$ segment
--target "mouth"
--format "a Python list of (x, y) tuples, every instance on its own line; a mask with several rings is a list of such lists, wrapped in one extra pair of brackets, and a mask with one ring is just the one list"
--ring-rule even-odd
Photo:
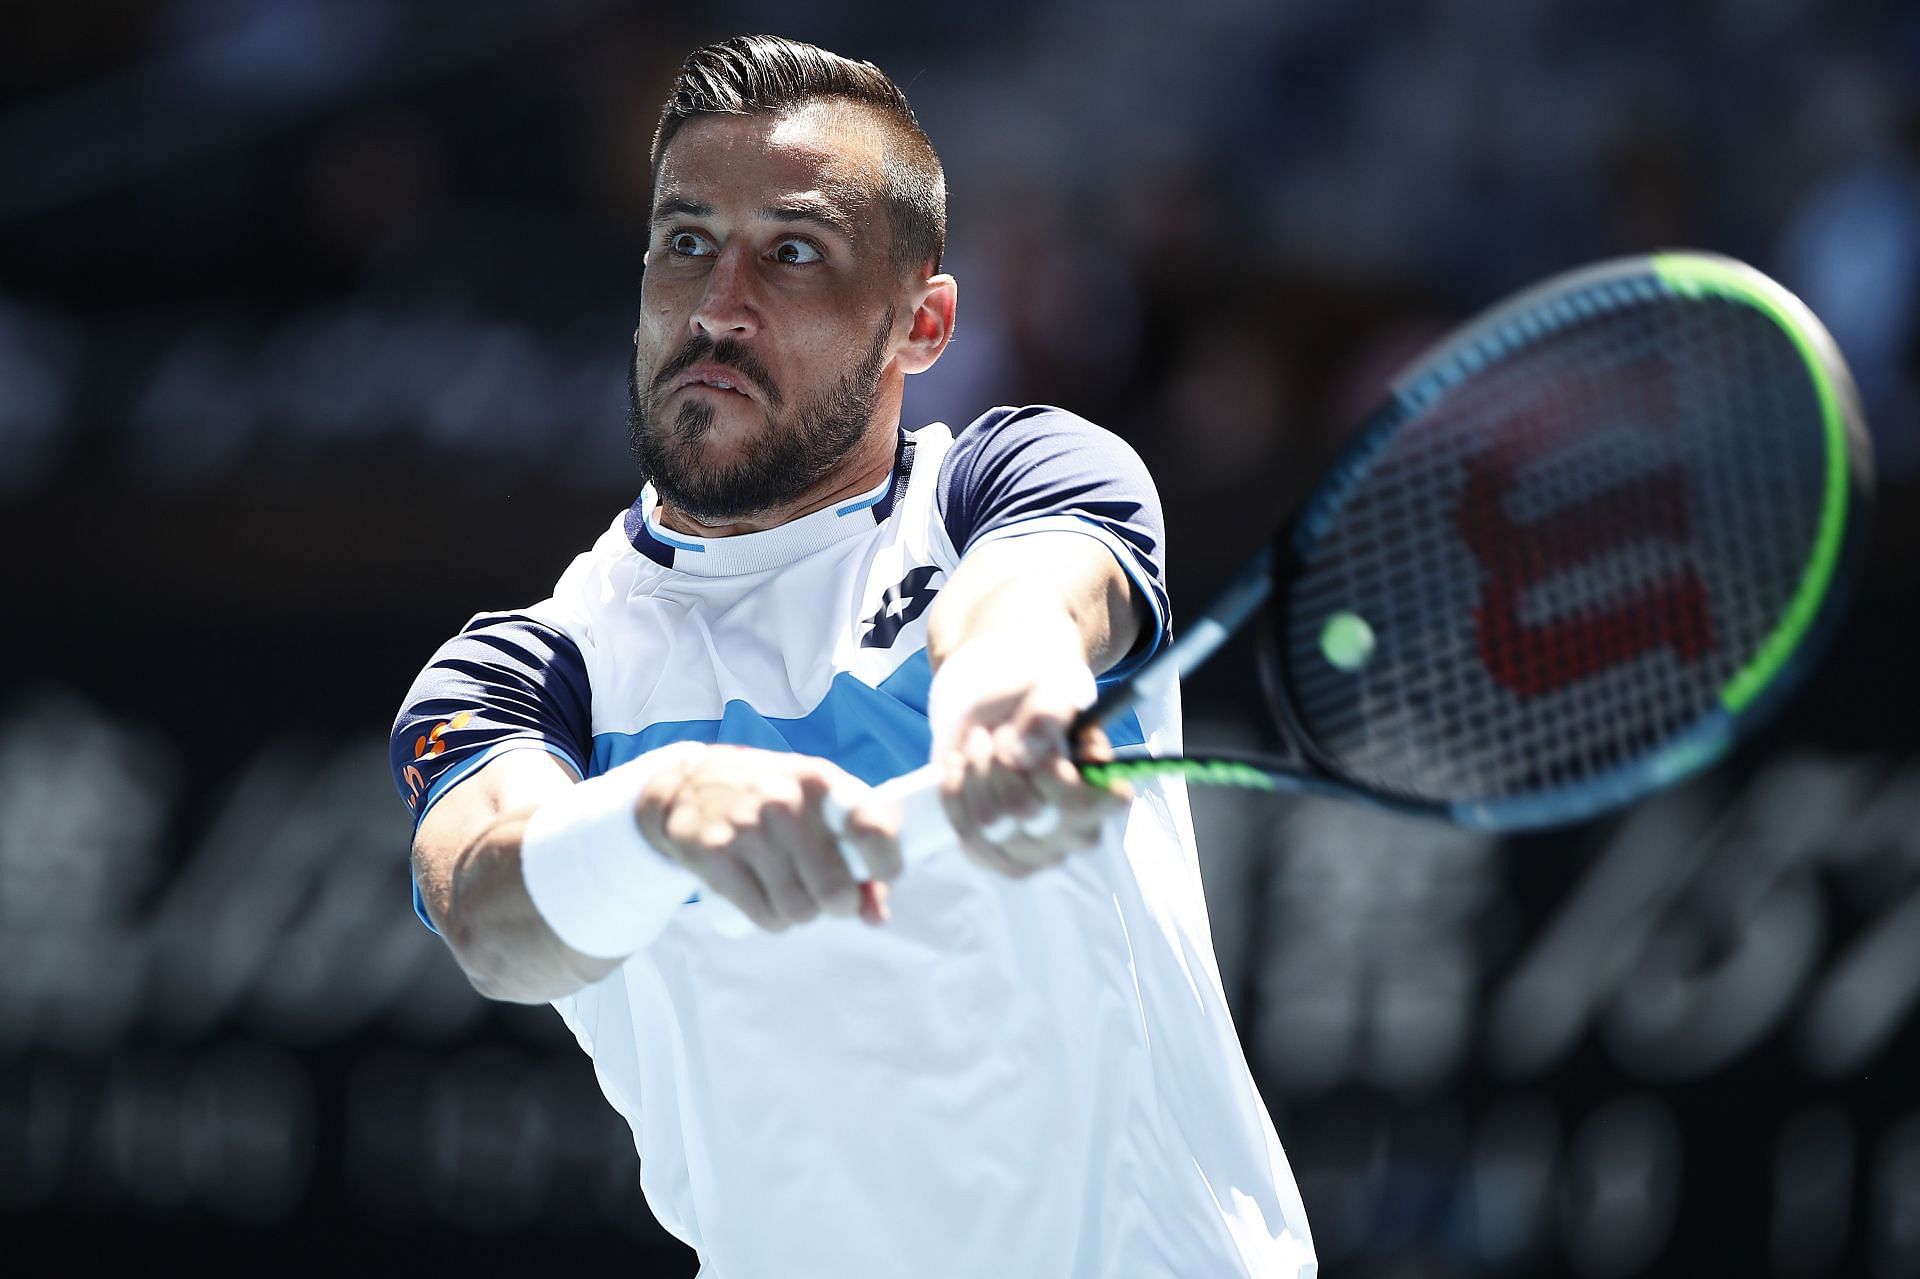
[(691, 370), (676, 383), (676, 390), (701, 390), (753, 399), (744, 377), (733, 370), (710, 364), (701, 364)]

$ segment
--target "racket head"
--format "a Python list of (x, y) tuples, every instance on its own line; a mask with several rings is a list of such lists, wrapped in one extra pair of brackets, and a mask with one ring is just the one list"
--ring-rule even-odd
[(1607, 810), (1703, 769), (1774, 709), (1812, 662), (1841, 612), (1863, 536), (1872, 483), (1870, 449), (1853, 381), (1830, 335), (1796, 297), (1751, 267), (1718, 255), (1681, 251), (1612, 261), (1550, 279), (1473, 320), (1411, 364), (1274, 544), (1264, 676), (1281, 727), (1323, 779), (1407, 811), (1438, 811), (1468, 826), (1506, 831), (1564, 824)]

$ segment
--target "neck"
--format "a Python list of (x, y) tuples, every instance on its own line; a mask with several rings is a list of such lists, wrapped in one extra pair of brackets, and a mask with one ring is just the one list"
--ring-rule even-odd
[(897, 450), (898, 424), (897, 412), (889, 429), (871, 428), (838, 468), (818, 484), (789, 503), (735, 519), (710, 522), (670, 505), (663, 497), (656, 514), (660, 524), (670, 530), (705, 539), (730, 537), (777, 527), (872, 489), (891, 471)]

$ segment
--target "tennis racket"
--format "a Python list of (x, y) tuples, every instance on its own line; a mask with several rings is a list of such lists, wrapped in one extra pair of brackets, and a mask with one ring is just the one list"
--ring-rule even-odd
[[(1588, 819), (1701, 771), (1774, 711), (1808, 669), (1841, 612), (1862, 543), (1872, 484), (1870, 448), (1853, 381), (1830, 335), (1799, 299), (1752, 267), (1713, 254), (1675, 252), (1615, 260), (1554, 277), (1503, 302), (1451, 334), (1405, 369), (1294, 515), (1179, 637), (1129, 678), (1109, 686), (1076, 726), (1108, 723), (1196, 669), (1250, 619), (1263, 621), (1262, 683), (1284, 746), (1276, 756), (1210, 754), (1077, 762), (1095, 784), (1175, 775), (1193, 783), (1332, 795), (1490, 831), (1532, 830)], [(931, 766), (881, 785), (876, 796), (900, 810), (903, 856), (911, 862), (952, 843)], [(828, 812), (841, 823), (852, 796)], [(849, 847), (856, 877), (871, 878)]]
[[(1079, 763), (1093, 783), (1176, 775), (1194, 783), (1328, 794), (1498, 832), (1582, 821), (1699, 772), (1774, 711), (1810, 665), (1841, 612), (1862, 544), (1872, 485), (1870, 447), (1853, 381), (1829, 333), (1794, 295), (1753, 268), (1718, 255), (1678, 252), (1614, 260), (1554, 277), (1503, 302), (1451, 334), (1405, 369), (1294, 515), (1179, 638), (1129, 678), (1108, 687), (1081, 722), (1105, 724), (1199, 667), (1238, 629), (1258, 616), (1271, 630), (1262, 648), (1263, 686), (1285, 748), (1278, 756), (1215, 755)], [(882, 787), (908, 809), (909, 857), (926, 845), (911, 830), (941, 824), (923, 772)]]

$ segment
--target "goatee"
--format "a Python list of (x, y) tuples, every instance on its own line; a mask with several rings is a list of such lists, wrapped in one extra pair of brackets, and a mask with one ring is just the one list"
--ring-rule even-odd
[[(890, 305), (864, 356), (825, 392), (799, 403), (791, 414), (779, 414), (785, 402), (768, 371), (750, 349), (733, 340), (696, 336), (641, 388), (637, 358), (629, 363), (629, 444), (644, 481), (651, 482), (662, 501), (704, 523), (721, 523), (760, 516), (794, 501), (827, 478), (860, 442), (877, 408), (888, 340), (896, 313)], [(660, 419), (660, 408), (681, 372), (704, 360), (739, 371), (759, 391), (768, 408), (769, 427), (736, 461), (717, 469), (703, 459), (701, 446), (714, 422), (715, 406), (702, 400), (687, 399), (668, 424)]]

